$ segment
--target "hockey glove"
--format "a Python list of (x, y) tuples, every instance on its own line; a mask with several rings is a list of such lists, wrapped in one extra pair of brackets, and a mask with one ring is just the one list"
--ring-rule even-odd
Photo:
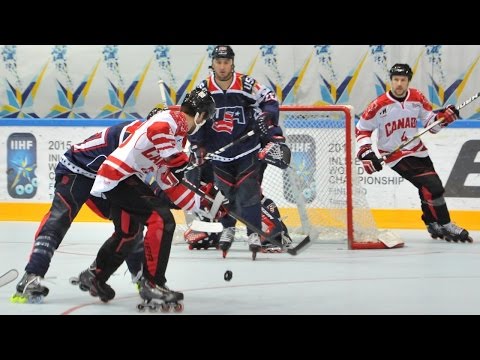
[(262, 112), (255, 120), (255, 131), (262, 139), (267, 137), (268, 135), (268, 127), (267, 123), (269, 120), (270, 114), (266, 112)]
[(376, 155), (373, 150), (372, 151), (371, 145), (365, 145), (360, 148), (360, 149), (357, 155), (357, 158), (362, 161), (362, 164), (366, 172), (369, 174), (382, 170), (382, 166), (381, 161)]
[(445, 108), (446, 109), (442, 109), (437, 113), (436, 118), (436, 120), (443, 118), (444, 119), (442, 123), (441, 124), (442, 127), (446, 127), (454, 121), (458, 119), (460, 115), (458, 110), (454, 105), (450, 105)]
[(205, 161), (206, 149), (202, 146), (196, 145), (192, 145), (190, 148), (190, 163), (195, 164), (198, 166), (204, 165)]
[(181, 167), (187, 164), (188, 164), (189, 158), (186, 153), (182, 152), (181, 152), (174, 154), (169, 157), (165, 159), (166, 165), (167, 167), (172, 168), (176, 168)]
[(185, 153), (181, 152), (173, 155), (166, 160), (166, 164), (168, 168), (165, 172), (160, 175), (159, 187), (164, 190), (178, 185), (183, 178), (185, 170), (188, 165), (188, 157)]
[(223, 195), (219, 189), (212, 183), (208, 183), (200, 187), (203, 192), (211, 198), (215, 200), (218, 193), (223, 199), (222, 204), (213, 216), (209, 213), (213, 204), (212, 202), (206, 199), (206, 197), (202, 197), (200, 203), (200, 207), (203, 211), (203, 216), (208, 218), (212, 218), (213, 220), (217, 220), (223, 218), (228, 212), (227, 208), (229, 201)]

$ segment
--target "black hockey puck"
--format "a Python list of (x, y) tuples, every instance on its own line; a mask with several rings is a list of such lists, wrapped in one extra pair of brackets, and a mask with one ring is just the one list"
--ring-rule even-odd
[(231, 280), (233, 275), (232, 271), (228, 270), (224, 273), (224, 279), (225, 281), (229, 281)]

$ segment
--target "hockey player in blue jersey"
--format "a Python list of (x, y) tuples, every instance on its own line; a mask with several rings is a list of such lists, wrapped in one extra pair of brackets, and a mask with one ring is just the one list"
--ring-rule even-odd
[[(211, 162), (216, 185), (229, 200), (232, 207), (238, 208), (242, 217), (258, 229), (262, 229), (261, 180), (266, 164), (258, 160), (260, 155), (268, 143), (285, 141), (282, 131), (278, 125), (279, 113), (279, 103), (274, 92), (249, 76), (235, 72), (234, 59), (235, 55), (233, 49), (227, 45), (218, 45), (212, 51), (212, 74), (200, 83), (196, 88), (206, 88), (212, 95), (216, 104), (216, 116), (211, 119), (193, 136), (189, 136), (192, 147), (196, 149), (198, 161), (202, 162), (202, 155), (213, 152), (232, 142), (253, 129), (256, 133), (242, 142), (230, 147), (219, 155), (214, 157)], [(225, 256), (234, 238), (236, 220), (226, 215), (221, 221), (224, 229), (217, 244)], [(258, 234), (247, 227), (249, 248), (255, 257), (256, 252), (270, 248), (276, 251), (275, 246), (267, 242), (262, 242)], [(208, 172), (208, 168), (202, 171)]]
[[(124, 122), (107, 128), (91, 136), (82, 142), (74, 145), (63, 154), (55, 170), (56, 175), (54, 197), (50, 208), (40, 224), (35, 236), (34, 245), (28, 262), (25, 268), (25, 273), (17, 285), (16, 292), (12, 297), (13, 302), (23, 303), (29, 301), (36, 302), (48, 295), (49, 289), (40, 283), (40, 279), (44, 277), (49, 268), (52, 256), (59, 246), (82, 206), (86, 204), (99, 216), (108, 219), (110, 215), (110, 204), (107, 200), (89, 195), (94, 182), (97, 171), (106, 158), (141, 122), (137, 120), (132, 122)], [(143, 258), (142, 234), (138, 234), (135, 243), (137, 248), (131, 251), (130, 255), (131, 261), (127, 261), (131, 273), (135, 274), (140, 270), (141, 262), (138, 258)]]

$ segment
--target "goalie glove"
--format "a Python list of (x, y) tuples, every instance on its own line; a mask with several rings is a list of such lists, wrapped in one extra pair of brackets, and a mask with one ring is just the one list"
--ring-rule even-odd
[[(291, 157), (291, 152), (288, 146), (283, 142), (270, 141), (264, 148), (259, 151), (258, 156), (259, 160), (264, 161), (281, 169), (286, 169), (290, 165)], [(271, 140), (279, 140), (274, 138)], [(280, 137), (284, 140), (286, 138)]]
[(366, 172), (369, 174), (382, 170), (382, 164), (380, 159), (376, 155), (372, 149), (370, 145), (363, 145), (360, 149), (357, 155), (357, 158), (362, 161), (362, 164)]
[(440, 124), (442, 127), (446, 127), (453, 122), (459, 118), (460, 114), (459, 115), (459, 111), (454, 105), (450, 105), (445, 108), (446, 109), (441, 109), (437, 114), (435, 119), (437, 120), (442, 118), (444, 119), (442, 123)]

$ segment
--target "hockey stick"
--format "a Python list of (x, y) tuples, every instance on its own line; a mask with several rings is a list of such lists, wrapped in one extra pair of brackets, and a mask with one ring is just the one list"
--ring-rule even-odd
[[(206, 227), (208, 223), (200, 221), (195, 219), (193, 215), (183, 210), (184, 214), (186, 223), (191, 225), (194, 230), (198, 231), (213, 232), (222, 231), (223, 229), (219, 231), (218, 227), (212, 227), (215, 225), (208, 225), (210, 227), (206, 228)], [(159, 79), (157, 83), (159, 87), (160, 92), (160, 96), (162, 107), (163, 108), (168, 110), (167, 100), (165, 92), (165, 87), (163, 79)], [(212, 231), (207, 231), (207, 229), (211, 230)], [(187, 141), (187, 147), (189, 144)]]
[[(250, 130), (250, 131), (243, 135), (241, 137), (234, 140), (230, 143), (218, 149), (214, 152), (206, 154), (203, 159), (206, 161), (209, 160), (213, 159), (216, 155), (218, 155), (226, 150), (231, 147), (243, 141), (249, 137), (253, 136), (256, 132), (254, 130)], [(204, 163), (205, 162), (201, 163), (203, 164), (193, 163), (184, 169), (180, 170), (183, 171), (189, 171), (193, 169), (203, 165)]]
[[(207, 153), (203, 158), (205, 161), (214, 159), (216, 155), (218, 155), (226, 150), (231, 147), (243, 141), (249, 137), (253, 136), (255, 134), (255, 130), (251, 130), (246, 133), (240, 137), (234, 140), (230, 143), (222, 147), (211, 153)], [(184, 171), (189, 171), (197, 167), (202, 166), (205, 162), (201, 163), (203, 164), (199, 164), (193, 163), (194, 164), (188, 166)], [(274, 125), (270, 125), (269, 128), (270, 128)]]
[(218, 233), (222, 232), (224, 228), (222, 224), (219, 222), (209, 222), (203, 221), (196, 219), (194, 219), (189, 227), (193, 230), (201, 232), (212, 233)]
[(167, 108), (168, 109), (166, 96), (164, 87), (164, 83), (163, 79), (161, 79), (158, 81), (158, 85), (160, 90), (160, 96), (163, 108)]
[(0, 276), (0, 287), (1, 287), (8, 284), (13, 281), (17, 278), (19, 274), (17, 270), (16, 269), (12, 269)]
[[(424, 134), (429, 131), (434, 127), (440, 124), (444, 121), (444, 118), (440, 118), (428, 126), (423, 130), (411, 138), (412, 139), (407, 140), (399, 145), (396, 149), (385, 154), (381, 157), (381, 162), (383, 163), (390, 157), (395, 153), (422, 136)], [(478, 92), (455, 108), (459, 111), (461, 109), (476, 99), (480, 96), (480, 92)]]

